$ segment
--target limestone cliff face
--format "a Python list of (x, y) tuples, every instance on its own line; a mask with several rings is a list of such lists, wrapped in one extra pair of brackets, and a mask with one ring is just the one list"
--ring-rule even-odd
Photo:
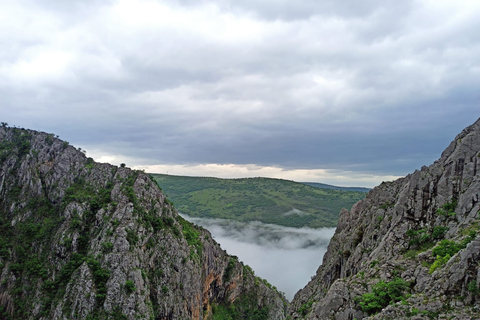
[(252, 270), (224, 252), (207, 231), (182, 219), (154, 181), (145, 173), (107, 164), (96, 163), (74, 147), (50, 134), (14, 128), (2, 127), (0, 131), (0, 319), (216, 319), (218, 314), (227, 313), (234, 319), (240, 318), (263, 319), (285, 319), (286, 299), (266, 283), (255, 277)]
[[(383, 183), (369, 192), (365, 200), (358, 202), (350, 211), (342, 210), (336, 232), (323, 259), (323, 263), (308, 285), (296, 294), (290, 308), (292, 319), (411, 319), (480, 319), (480, 267), (480, 239), (477, 235), (480, 228), (479, 200), (480, 186), (480, 119), (456, 137), (435, 163), (396, 181)], [(396, 282), (404, 284), (397, 296), (402, 296), (404, 301), (379, 297), (386, 289), (379, 289), (381, 285)], [(448, 249), (448, 254), (439, 249)], [(362, 306), (362, 302), (372, 304)], [(380, 301), (380, 306), (374, 304)]]

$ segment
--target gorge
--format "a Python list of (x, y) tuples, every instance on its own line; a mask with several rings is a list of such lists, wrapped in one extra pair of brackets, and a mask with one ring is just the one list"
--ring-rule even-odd
[(330, 242), (322, 264), (307, 285), (297, 293), (291, 303), (269, 283), (256, 276), (251, 268), (225, 252), (214, 240), (209, 232), (184, 220), (148, 174), (127, 168), (97, 163), (80, 151), (52, 134), (2, 126), (0, 132), (0, 319), (319, 319), (478, 319), (480, 290), (480, 237), (479, 193), (480, 187), (480, 119), (457, 135), (436, 162), (395, 181), (381, 183), (349, 210), (342, 210), (336, 230)]

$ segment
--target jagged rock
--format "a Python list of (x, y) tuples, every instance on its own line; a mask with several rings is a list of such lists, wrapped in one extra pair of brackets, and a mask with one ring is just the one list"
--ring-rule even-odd
[[(340, 215), (338, 226), (319, 269), (307, 286), (296, 294), (288, 310), (293, 319), (480, 319), (480, 267), (480, 239), (477, 234), (480, 229), (479, 201), (480, 183), (480, 119), (458, 135), (442, 154), (440, 159), (428, 167), (425, 166), (404, 178), (391, 182), (385, 182), (369, 192), (366, 198), (354, 205), (350, 211), (343, 210)], [(402, 292), (403, 302), (395, 302), (375, 310), (362, 309), (360, 305), (365, 293), (370, 292), (382, 280), (387, 283), (395, 279), (402, 279), (410, 284), (410, 288)], [(462, 246), (452, 256), (441, 263), (432, 252), (443, 238)], [(436, 269), (431, 267), (435, 263), (439, 264)]]
[(145, 173), (107, 164), (96, 163), (74, 147), (50, 134), (15, 128), (1, 127), (0, 135), (0, 319), (211, 319), (215, 309), (235, 310), (238, 319), (261, 315), (265, 319), (284, 319), (287, 302), (284, 297), (265, 282), (254, 276), (253, 271), (225, 252), (212, 238), (209, 232), (182, 219), (153, 180)]

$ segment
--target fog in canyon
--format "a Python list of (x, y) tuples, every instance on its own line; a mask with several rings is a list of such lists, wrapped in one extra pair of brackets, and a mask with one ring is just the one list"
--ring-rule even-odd
[(220, 219), (211, 219), (186, 216), (182, 214), (185, 219), (203, 227), (210, 231), (213, 237), (229, 254), (238, 256), (239, 260), (252, 267), (256, 274), (265, 279), (279, 290), (285, 293), (286, 297), (291, 300), (296, 292), (305, 286), (314, 274), (321, 263), (329, 242), (336, 228), (326, 228), (318, 229), (285, 227), (257, 222), (242, 222)]

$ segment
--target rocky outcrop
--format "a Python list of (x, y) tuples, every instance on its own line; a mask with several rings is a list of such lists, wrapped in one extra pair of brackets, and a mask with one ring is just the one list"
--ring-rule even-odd
[(264, 281), (256, 277), (248, 266), (244, 266), (236, 257), (228, 256), (212, 238), (209, 232), (182, 219), (154, 181), (145, 173), (107, 164), (96, 163), (82, 152), (51, 134), (3, 126), (0, 130), (0, 319), (216, 319), (225, 313), (233, 319), (285, 319), (286, 299)]
[(369, 192), (366, 198), (354, 205), (350, 211), (342, 210), (335, 235), (330, 243), (322, 264), (315, 275), (305, 288), (297, 293), (290, 307), (290, 314), (293, 319), (439, 319), (480, 319), (480, 267), (480, 239), (477, 235), (480, 228), (479, 200), (480, 184), (480, 119), (456, 137), (435, 163), (396, 181), (383, 183)]

